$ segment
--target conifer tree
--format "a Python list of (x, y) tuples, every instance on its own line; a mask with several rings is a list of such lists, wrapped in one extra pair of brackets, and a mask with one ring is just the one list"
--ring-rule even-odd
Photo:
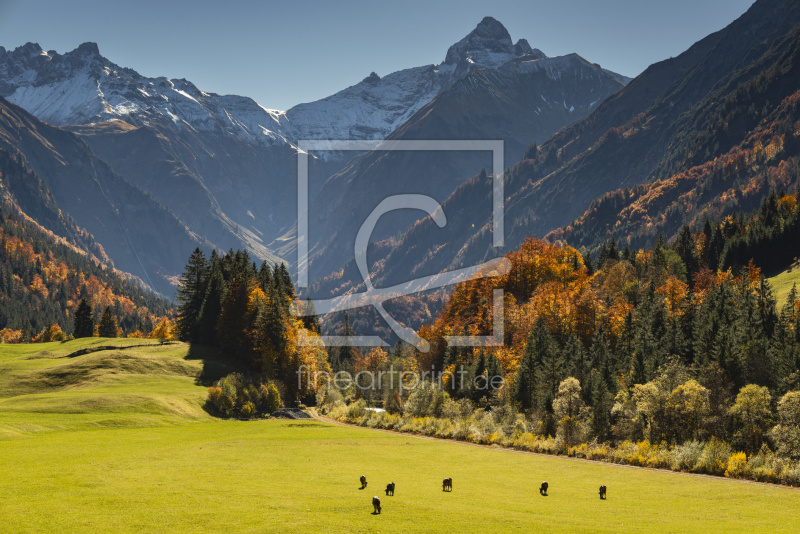
[(302, 317), (302, 321), (305, 328), (310, 331), (320, 334), (321, 332), (321, 325), (312, 300), (308, 297), (307, 297), (304, 310), (307, 315)]
[(102, 315), (98, 327), (98, 333), (99, 337), (108, 337), (110, 338), (117, 337), (117, 329), (118, 327), (116, 318), (113, 313), (111, 307), (107, 305)]
[(691, 289), (694, 283), (693, 278), (698, 269), (699, 263), (695, 252), (694, 241), (691, 230), (688, 226), (684, 225), (679, 234), (675, 244), (675, 250), (681, 259), (686, 269), (687, 277), (687, 283)]
[(184, 272), (180, 277), (176, 300), (178, 304), (177, 326), (178, 338), (183, 341), (197, 342), (199, 335), (197, 327), (198, 320), (206, 293), (208, 281), (208, 264), (202, 251), (197, 247), (190, 256)]
[(221, 265), (215, 251), (213, 250), (209, 264), (210, 275), (201, 309), (197, 319), (196, 327), (198, 343), (213, 346), (218, 346), (217, 330), (217, 326), (222, 307), (222, 302), (225, 286)]
[(536, 358), (539, 363), (536, 377), (538, 388), (537, 395), (540, 405), (546, 407), (551, 406), (557, 392), (559, 383), (564, 379), (563, 362), (557, 343), (552, 338), (547, 330), (543, 319), (540, 318), (537, 324), (537, 329), (541, 328), (544, 333), (537, 335), (538, 341), (536, 347)]
[(504, 378), (504, 373), (500, 362), (496, 356), (493, 353), (489, 358), (487, 364), (487, 370), (486, 374), (489, 382), (489, 392), (492, 393), (492, 388), (498, 384), (498, 380), (497, 377)]
[(473, 372), (474, 379), (469, 386), (473, 388), (473, 400), (477, 402), (485, 398), (488, 394), (488, 387), (486, 373), (487, 364), (483, 348), (479, 352), (479, 356)]
[(522, 358), (521, 365), (516, 378), (514, 398), (523, 410), (529, 410), (537, 407), (538, 375), (543, 355), (549, 353), (551, 342), (544, 320), (539, 318), (529, 336)]
[[(338, 357), (341, 367), (346, 370), (353, 370), (357, 356), (356, 349), (351, 346), (346, 345), (340, 347)], [(343, 322), (343, 326), (342, 335), (350, 337), (355, 335), (350, 322), (349, 314), (345, 312)], [(399, 340), (395, 348), (396, 350), (400, 345), (401, 341)]]
[(252, 340), (244, 333), (249, 331), (248, 305), (252, 281), (245, 276), (239, 275), (232, 280), (228, 286), (224, 296), (217, 326), (217, 334), (220, 346), (226, 353), (232, 354), (235, 358), (247, 362), (251, 361), (252, 353)]
[(270, 268), (266, 261), (264, 261), (261, 266), (258, 275), (258, 282), (260, 287), (265, 294), (269, 294), (272, 289), (274, 289), (274, 283), (271, 269)]
[(285, 264), (281, 263), (278, 267), (277, 271), (278, 275), (281, 279), (285, 292), (287, 298), (289, 302), (295, 297), (294, 285), (291, 279), (291, 277)]
[(610, 437), (611, 423), (611, 411), (613, 404), (613, 397), (610, 393), (607, 383), (600, 373), (596, 370), (593, 370), (590, 377), (591, 387), (590, 397), (591, 395), (592, 414), (590, 424), (590, 434), (601, 442), (607, 441)]
[(265, 373), (269, 376), (276, 377), (284, 371), (287, 355), (287, 332), (286, 315), (276, 289), (273, 289), (268, 296), (266, 307), (261, 322), (261, 343), (264, 359), (262, 366)]
[(583, 262), (586, 267), (588, 276), (592, 276), (595, 271), (595, 267), (592, 258), (591, 254), (588, 250), (583, 253)]
[(81, 299), (75, 313), (74, 326), (74, 337), (77, 338), (92, 337), (94, 334), (94, 319), (91, 306), (85, 299)]
[(583, 384), (590, 370), (590, 363), (582, 344), (578, 337), (574, 334), (570, 334), (562, 349), (561, 354), (564, 365), (564, 371), (567, 376), (574, 376)]
[(618, 369), (617, 368), (614, 356), (609, 343), (606, 332), (606, 327), (602, 321), (598, 326), (593, 339), (590, 353), (593, 369), (598, 370), (606, 384), (615, 380)]

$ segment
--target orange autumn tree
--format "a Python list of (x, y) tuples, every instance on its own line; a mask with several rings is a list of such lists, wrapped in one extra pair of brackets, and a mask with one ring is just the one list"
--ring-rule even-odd
[[(432, 344), (431, 354), (419, 353), (420, 369), (430, 369), (432, 362), (444, 362), (447, 348), (442, 336), (453, 335), (491, 336), (493, 329), (492, 307), (493, 289), (504, 289), (504, 325), (505, 343), (503, 347), (488, 347), (484, 357), (496, 356), (506, 374), (516, 372), (528, 333), (538, 318), (543, 317), (554, 331), (564, 336), (577, 333), (585, 336), (594, 331), (594, 319), (604, 311), (590, 285), (590, 280), (580, 252), (570, 247), (563, 247), (530, 237), (516, 250), (505, 256), (512, 263), (509, 272), (505, 275), (482, 278), (459, 284), (454, 289), (451, 297), (434, 323), (421, 331), (422, 335)], [(457, 351), (464, 364), (478, 357), (473, 349)]]

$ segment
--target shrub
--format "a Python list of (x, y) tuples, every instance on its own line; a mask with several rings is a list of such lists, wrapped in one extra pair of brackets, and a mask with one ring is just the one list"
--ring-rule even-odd
[(658, 445), (652, 446), (649, 451), (649, 456), (647, 462), (647, 466), (649, 467), (661, 469), (667, 469), (670, 467), (672, 459), (672, 449), (664, 443)]
[(363, 417), (367, 414), (367, 405), (365, 399), (359, 399), (359, 400), (347, 406), (346, 413), (346, 417), (348, 421), (353, 422)]
[(723, 475), (727, 466), (728, 460), (731, 454), (731, 449), (728, 444), (712, 437), (709, 441), (707, 441), (704, 447), (698, 463), (695, 468), (696, 471), (716, 475)]
[(453, 420), (463, 419), (469, 416), (473, 412), (474, 408), (470, 400), (468, 399), (461, 399), (457, 401), (451, 398), (447, 398), (443, 403), (441, 407), (441, 413), (443, 417)]
[(598, 460), (605, 459), (609, 458), (609, 454), (610, 452), (608, 446), (604, 444), (599, 444), (595, 441), (594, 441), (588, 445), (588, 451), (586, 454), (586, 458), (593, 460)]
[(620, 443), (612, 453), (611, 458), (615, 463), (620, 463), (625, 464), (632, 463), (631, 459), (637, 458), (639, 449), (636, 443), (626, 439), (624, 442)]
[(270, 414), (280, 408), (281, 404), (281, 399), (277, 388), (273, 382), (266, 386), (262, 384), (261, 389), (262, 396), (264, 400), (264, 412)]
[(239, 412), (242, 417), (247, 418), (251, 418), (255, 416), (257, 412), (255, 406), (250, 400), (244, 403)]
[(340, 391), (335, 388), (328, 388), (324, 389), (320, 389), (320, 396), (317, 403), (324, 409), (328, 410), (335, 406), (344, 406), (344, 399)]
[(210, 411), (225, 417), (239, 417), (248, 419), (271, 413), (280, 407), (281, 403), (279, 392), (275, 384), (271, 382), (266, 385), (238, 373), (234, 373), (217, 381), (215, 385), (209, 388), (208, 392), (207, 405)]
[(433, 404), (438, 389), (426, 382), (422, 382), (411, 394), (408, 398), (403, 407), (403, 413), (417, 417), (421, 417), (427, 415)]
[(771, 451), (767, 445), (764, 443), (758, 453), (750, 458), (746, 468), (746, 473), (747, 477), (753, 480), (765, 482), (777, 481), (779, 473), (775, 470), (776, 454)]
[(788, 485), (796, 486), (800, 486), (800, 463), (795, 462), (792, 464), (787, 466), (781, 477), (781, 482)]
[(54, 324), (49, 327), (45, 327), (40, 333), (31, 339), (31, 343), (43, 343), (57, 341), (65, 341), (67, 337), (58, 324)]
[(736, 452), (730, 455), (724, 475), (730, 478), (743, 478), (747, 465), (747, 455), (743, 452)]
[(675, 446), (672, 451), (671, 458), (671, 468), (676, 471), (693, 471), (698, 463), (703, 452), (704, 444), (698, 441), (688, 441), (681, 445)]
[(771, 434), (777, 445), (779, 453), (783, 456), (800, 459), (800, 391), (790, 391), (781, 398), (778, 404), (778, 411), (781, 422), (772, 429)]

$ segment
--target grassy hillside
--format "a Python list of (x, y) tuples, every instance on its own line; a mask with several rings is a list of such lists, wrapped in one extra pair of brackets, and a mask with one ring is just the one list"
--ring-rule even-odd
[(207, 393), (204, 382), (218, 376), (224, 369), (214, 358), (214, 352), (200, 353), (182, 343), (159, 344), (158, 340), (132, 339), (83, 338), (75, 341), (16, 345), (0, 344), (0, 438), (51, 430), (71, 430), (101, 427), (149, 426), (210, 418), (202, 408)]
[[(200, 408), (206, 390), (197, 380), (213, 371), (212, 353), (199, 360), (184, 344), (137, 346), (143, 341), (96, 339), (44, 345), (0, 346), (0, 485), (0, 532), (256, 532), (507, 532), (520, 530), (543, 532), (704, 532), (791, 532), (800, 519), (800, 490), (509, 452), (309, 421), (224, 421), (210, 418)], [(384, 509), (382, 515), (372, 515), (371, 496), (380, 494)], [(545, 479), (551, 484), (549, 497), (538, 496), (538, 484)], [(454, 492), (442, 493), (441, 479), (453, 476)], [(608, 500), (600, 502), (596, 491), (601, 482), (609, 487)], [(382, 490), (390, 480), (397, 484), (395, 497), (386, 497)], [(363, 473), (369, 480), (368, 490), (359, 490), (358, 477)], [(73, 355), (113, 343), (118, 348)]]
[(800, 262), (795, 262), (794, 264), (779, 274), (769, 279), (771, 285), (779, 307), (782, 307), (785, 303), (789, 293), (794, 284), (798, 284), (798, 290), (800, 290)]

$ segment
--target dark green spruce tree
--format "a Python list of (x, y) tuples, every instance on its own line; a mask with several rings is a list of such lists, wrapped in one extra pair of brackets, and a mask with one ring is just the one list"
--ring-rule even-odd
[(75, 313), (74, 324), (74, 337), (79, 338), (92, 337), (94, 334), (94, 319), (91, 305), (85, 299), (81, 299)]
[(190, 256), (184, 272), (180, 278), (177, 293), (178, 312), (176, 324), (179, 340), (195, 343), (199, 341), (200, 334), (198, 328), (198, 321), (205, 298), (209, 275), (209, 267), (204, 253), (197, 247)]
[(225, 289), (225, 284), (221, 265), (216, 251), (212, 251), (211, 257), (209, 263), (209, 279), (200, 311), (197, 320), (196, 327), (198, 343), (205, 345), (218, 346), (217, 329), (217, 325), (222, 307), (222, 300)]
[(107, 305), (102, 315), (98, 327), (98, 333), (99, 337), (106, 337), (110, 338), (117, 337), (117, 321), (111, 307)]

